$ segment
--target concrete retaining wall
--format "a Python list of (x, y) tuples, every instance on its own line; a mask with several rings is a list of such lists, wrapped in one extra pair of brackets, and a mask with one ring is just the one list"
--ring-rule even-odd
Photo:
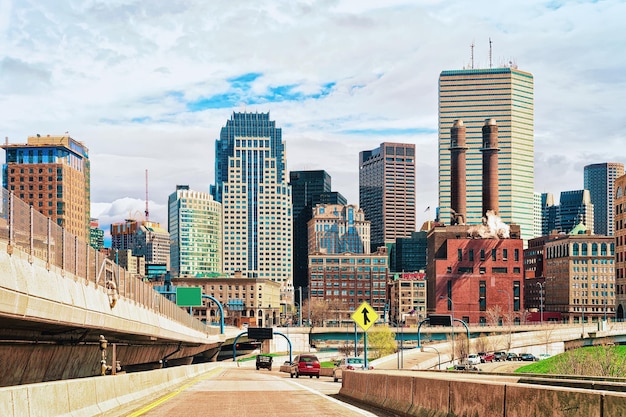
[(596, 390), (588, 390), (566, 387), (552, 387), (477, 379), (464, 379), (460, 374), (444, 374), (433, 376), (427, 376), (414, 373), (368, 371), (364, 372), (344, 372), (340, 394), (384, 409), (411, 416), (428, 417), (456, 416), (461, 417), (555, 417), (617, 417), (626, 415), (626, 393)]
[(110, 415), (111, 411), (139, 400), (144, 401), (162, 396), (174, 387), (188, 380), (213, 370), (217, 371), (223, 364), (208, 363), (203, 364), (175, 367), (135, 373), (104, 376), (0, 388), (0, 417), (37, 417), (42, 416), (89, 417), (103, 415)]

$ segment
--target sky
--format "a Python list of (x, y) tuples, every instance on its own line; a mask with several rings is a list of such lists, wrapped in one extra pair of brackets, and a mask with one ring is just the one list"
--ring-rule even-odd
[(235, 111), (266, 112), (281, 130), (286, 144), (288, 170), (325, 170), (332, 176), (332, 189), (343, 194), (351, 204), (358, 204), (358, 152), (375, 148), (387, 140), (416, 144), (418, 224), (433, 218), (438, 198), (437, 134), (438, 78), (441, 71), (469, 67), (473, 43), (474, 68), (489, 68), (490, 42), (492, 66), (501, 66), (511, 62), (535, 76), (535, 191), (554, 193), (583, 188), (583, 166), (596, 162), (626, 162), (626, 34), (623, 25), (626, 2), (618, 0), (471, 0), (278, 0), (274, 1), (222, 0), (0, 0), (0, 134), (13, 144), (27, 143), (27, 136), (68, 134), (88, 146), (91, 165), (91, 214), (108, 233), (108, 225), (128, 218), (143, 219), (148, 195), (149, 219), (167, 226), (167, 199), (179, 183), (204, 192), (214, 183), (214, 147), (221, 128)]

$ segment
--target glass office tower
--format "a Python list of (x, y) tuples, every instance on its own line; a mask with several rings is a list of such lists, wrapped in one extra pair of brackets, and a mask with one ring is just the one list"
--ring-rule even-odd
[(467, 215), (466, 224), (477, 224), (481, 222), (482, 214), (482, 128), (487, 118), (494, 118), (498, 127), (498, 173), (499, 215), (506, 224), (520, 224), (522, 237), (525, 241), (533, 236), (534, 162), (534, 80), (532, 74), (510, 67), (503, 68), (448, 70), (441, 72), (439, 80), (439, 205), (442, 222), (450, 223), (450, 167), (450, 129), (455, 119), (462, 120), (466, 129)]
[(226, 274), (233, 275), (236, 271), (247, 277), (269, 279), (280, 283), (284, 296), (293, 291), (292, 274), (292, 205), (291, 190), (287, 180), (285, 146), (282, 137), (282, 132), (269, 117), (269, 113), (234, 113), (221, 130), (220, 139), (216, 141), (215, 158), (215, 184), (210, 188), (215, 201), (222, 203), (223, 211), (223, 267)]

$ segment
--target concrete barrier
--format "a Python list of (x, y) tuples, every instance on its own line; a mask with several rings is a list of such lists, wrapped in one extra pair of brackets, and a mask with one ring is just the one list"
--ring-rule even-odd
[(449, 417), (450, 380), (441, 379), (434, 379), (418, 377), (412, 377), (414, 380), (412, 398), (412, 403), (408, 414), (413, 416), (436, 417)]
[(161, 396), (168, 391), (188, 380), (220, 367), (224, 364), (207, 363), (203, 364), (175, 367), (143, 372), (67, 380), (0, 388), (0, 417), (47, 417), (52, 416), (75, 417), (90, 417), (109, 414), (111, 411), (138, 401), (144, 401)]
[(393, 375), (389, 375), (386, 381), (386, 397), (382, 405), (383, 409), (392, 410), (404, 414), (408, 413), (413, 403), (413, 386), (415, 379), (408, 376)]
[(460, 417), (550, 417), (554, 416), (581, 417), (626, 417), (626, 394), (621, 392), (604, 391), (595, 389), (591, 390), (568, 387), (556, 387), (521, 384), (511, 380), (491, 381), (480, 379), (464, 379), (458, 374), (441, 373), (431, 377), (411, 372), (391, 371), (386, 373), (378, 372), (345, 372), (340, 394), (403, 415), (423, 417), (441, 417), (453, 415)]

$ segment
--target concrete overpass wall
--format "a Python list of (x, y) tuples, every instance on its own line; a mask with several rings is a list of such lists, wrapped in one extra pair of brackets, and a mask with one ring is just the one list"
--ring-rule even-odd
[[(102, 332), (113, 331), (159, 338), (185, 341), (199, 343), (220, 342), (219, 332), (207, 327), (205, 332), (194, 329), (163, 314), (157, 308), (150, 310), (131, 299), (121, 296), (112, 308), (110, 298), (105, 288), (94, 283), (61, 271), (47, 268), (45, 261), (32, 258), (17, 249), (9, 256), (6, 243), (0, 241), (0, 317), (6, 317), (20, 320), (95, 329)], [(162, 297), (164, 302), (170, 302), (154, 291), (153, 297)]]

